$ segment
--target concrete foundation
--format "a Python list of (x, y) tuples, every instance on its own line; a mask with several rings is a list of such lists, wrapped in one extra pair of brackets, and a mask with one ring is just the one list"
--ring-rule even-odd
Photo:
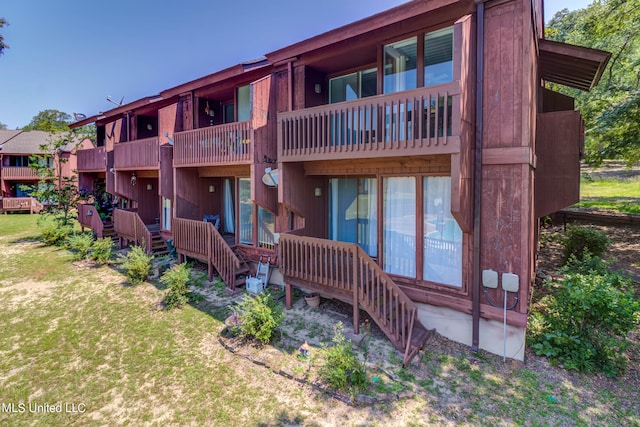
[[(419, 320), (429, 329), (434, 329), (443, 336), (454, 341), (470, 346), (472, 342), (472, 316), (447, 308), (417, 303)], [(479, 347), (491, 353), (502, 356), (503, 354), (504, 331), (502, 322), (480, 318)], [(506, 356), (511, 359), (523, 361), (525, 350), (525, 328), (507, 325), (506, 334)]]

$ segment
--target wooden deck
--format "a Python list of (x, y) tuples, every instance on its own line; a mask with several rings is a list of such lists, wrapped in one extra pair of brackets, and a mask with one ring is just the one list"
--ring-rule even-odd
[(431, 334), (417, 319), (417, 307), (379, 266), (356, 244), (328, 240), (284, 233), (280, 237), (279, 248), (280, 270), (284, 277), (287, 289), (287, 305), (291, 305), (291, 286), (294, 285), (333, 296), (353, 304), (353, 313), (354, 333), (359, 333), (359, 307), (363, 307), (396, 347), (404, 353), (404, 365), (408, 364), (422, 347)]
[(447, 84), (386, 95), (380, 95), (347, 102), (326, 105), (278, 114), (278, 153), (280, 161), (301, 161), (331, 159), (344, 159), (456, 153), (460, 151), (460, 120), (461, 114), (460, 81)]
[(175, 133), (174, 138), (174, 166), (183, 167), (212, 166), (226, 164), (249, 164), (252, 160), (252, 129), (249, 121), (245, 121)]
[(4, 197), (0, 202), (0, 212), (6, 213), (11, 212), (27, 211), (31, 214), (40, 212), (44, 208), (43, 204), (36, 199), (32, 197), (18, 197), (14, 198), (8, 197)]
[(113, 212), (113, 217), (114, 229), (119, 238), (134, 242), (139, 245), (143, 245), (147, 253), (151, 253), (152, 249), (152, 238), (151, 233), (138, 214), (134, 211), (119, 209), (115, 209)]

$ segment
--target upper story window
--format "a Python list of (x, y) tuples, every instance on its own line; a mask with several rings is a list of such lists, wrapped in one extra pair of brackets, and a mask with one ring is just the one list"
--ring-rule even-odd
[(377, 95), (377, 71), (374, 67), (370, 69), (364, 70), (333, 78), (329, 82), (329, 103), (333, 103), (356, 100), (362, 98)]
[[(413, 37), (389, 44), (384, 46), (384, 93), (391, 93), (413, 89), (421, 85), (428, 86), (451, 82), (453, 78), (453, 27), (447, 28), (424, 34), (423, 38)], [(423, 63), (419, 68), (417, 63)]]
[(237, 88), (237, 101), (238, 105), (237, 110), (237, 121), (245, 121), (250, 120), (251, 106), (251, 85), (247, 85)]
[(30, 163), (29, 156), (8, 156), (9, 162), (8, 166), (17, 167), (28, 167)]
[(417, 38), (413, 37), (408, 39), (386, 45), (384, 48), (384, 93), (392, 93), (416, 88), (417, 82), (417, 75), (416, 71), (417, 59)]
[(424, 52), (424, 86), (428, 86), (451, 82), (453, 79), (453, 27), (448, 27), (425, 35)]

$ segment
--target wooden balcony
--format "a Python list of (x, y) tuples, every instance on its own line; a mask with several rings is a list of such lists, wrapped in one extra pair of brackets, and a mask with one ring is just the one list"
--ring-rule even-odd
[(155, 170), (159, 169), (159, 142), (158, 137), (154, 137), (115, 144), (114, 149), (114, 168), (117, 170)]
[(78, 172), (105, 172), (107, 166), (105, 146), (91, 149), (79, 150), (77, 153), (77, 168)]
[(249, 120), (176, 133), (174, 137), (174, 166), (179, 167), (213, 166), (227, 164), (249, 164), (252, 158), (252, 131)]
[(37, 170), (32, 169), (28, 167), (8, 166), (4, 166), (2, 169), (2, 176), (4, 180), (10, 180), (27, 179), (31, 180), (34, 179), (38, 179)]
[(380, 157), (456, 153), (460, 151), (460, 120), (461, 114), (460, 81), (447, 84), (383, 95), (278, 114), (278, 153), (280, 161), (299, 161)]

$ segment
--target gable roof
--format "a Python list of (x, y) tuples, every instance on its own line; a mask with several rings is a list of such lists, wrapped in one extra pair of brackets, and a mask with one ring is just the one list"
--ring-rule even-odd
[[(51, 133), (42, 131), (33, 131), (25, 132), (20, 130), (12, 131), (0, 130), (0, 153), (5, 154), (10, 154), (25, 155), (39, 153), (41, 152), (40, 147), (41, 145), (49, 143), (56, 135)], [(63, 151), (71, 151), (73, 148), (73, 144), (69, 144), (63, 148)]]

